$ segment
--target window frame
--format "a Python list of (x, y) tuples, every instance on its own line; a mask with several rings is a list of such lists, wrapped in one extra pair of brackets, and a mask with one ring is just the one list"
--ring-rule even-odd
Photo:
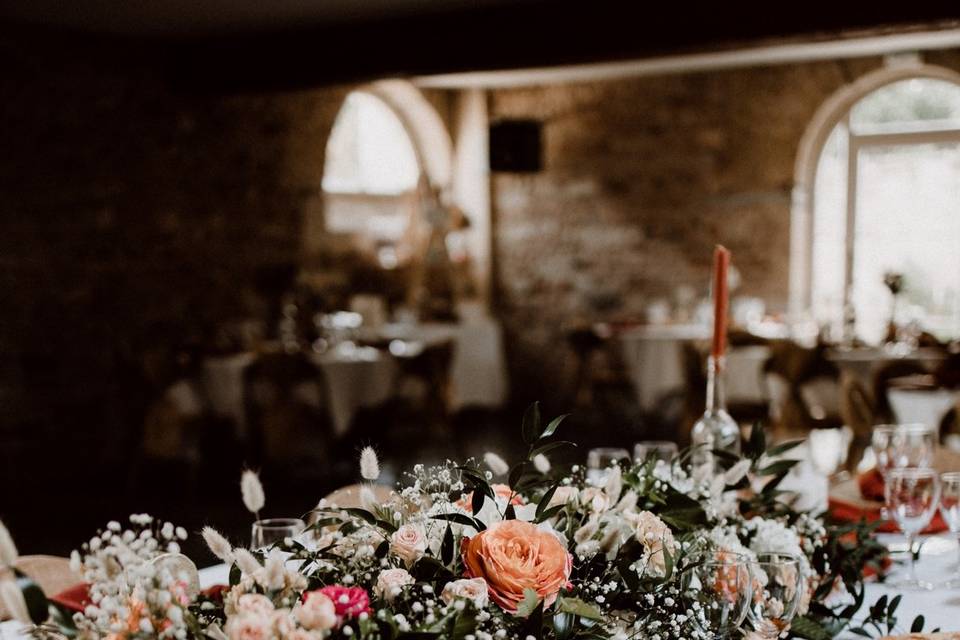
[(960, 74), (946, 68), (918, 63), (912, 63), (885, 67), (864, 76), (838, 90), (818, 110), (801, 140), (796, 163), (791, 215), (789, 313), (795, 318), (812, 315), (813, 262), (816, 177), (822, 154), (830, 135), (838, 125), (846, 126), (847, 146), (847, 180), (845, 254), (843, 281), (844, 305), (851, 300), (854, 261), (859, 150), (873, 146), (910, 145), (960, 141), (960, 127), (926, 130), (878, 133), (855, 133), (850, 126), (850, 113), (855, 104), (868, 95), (892, 83), (912, 79), (930, 79), (950, 82), (960, 88)]

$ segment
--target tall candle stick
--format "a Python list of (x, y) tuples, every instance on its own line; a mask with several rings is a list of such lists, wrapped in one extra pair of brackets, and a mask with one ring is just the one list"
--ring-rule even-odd
[(717, 245), (714, 252), (714, 277), (713, 286), (714, 308), (714, 328), (711, 355), (716, 359), (724, 356), (726, 345), (728, 302), (728, 272), (731, 254), (723, 245)]

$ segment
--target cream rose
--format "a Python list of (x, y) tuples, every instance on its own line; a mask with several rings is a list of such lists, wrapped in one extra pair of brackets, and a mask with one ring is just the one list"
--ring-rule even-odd
[(483, 609), (488, 603), (488, 586), (486, 581), (482, 578), (475, 578), (471, 579), (462, 579), (453, 581), (446, 584), (441, 594), (441, 598), (446, 604), (450, 604), (454, 601), (459, 598), (465, 599), (471, 601), (477, 609)]
[(556, 489), (547, 506), (548, 508), (560, 505), (565, 505), (576, 501), (578, 497), (578, 491), (576, 487), (570, 486), (561, 486)]
[(373, 590), (376, 595), (390, 602), (397, 597), (405, 586), (414, 584), (415, 580), (411, 574), (404, 569), (388, 569), (380, 572)]
[(245, 613), (228, 618), (224, 631), (230, 640), (269, 640), (273, 635), (273, 623), (272, 616), (253, 613)]
[(264, 595), (252, 593), (240, 595), (237, 601), (236, 608), (237, 613), (241, 615), (246, 614), (251, 614), (265, 616), (273, 614), (275, 608), (271, 600)]
[(644, 557), (646, 561), (647, 571), (656, 576), (664, 576), (666, 571), (666, 561), (664, 549), (668, 550), (671, 555), (676, 554), (676, 543), (671, 530), (659, 517), (648, 511), (641, 511), (635, 517), (635, 537), (645, 548)]
[(298, 623), (307, 630), (329, 630), (337, 626), (338, 621), (335, 604), (328, 596), (318, 591), (313, 591), (305, 594), (304, 599), (294, 610), (294, 615)]
[(408, 567), (412, 565), (423, 556), (426, 550), (428, 542), (422, 527), (414, 524), (405, 524), (392, 534), (390, 544), (390, 552), (405, 562)]

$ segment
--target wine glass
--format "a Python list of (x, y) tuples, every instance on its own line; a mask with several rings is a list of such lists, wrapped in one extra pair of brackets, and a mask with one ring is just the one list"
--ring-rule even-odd
[[(941, 473), (941, 493), (940, 512), (950, 531), (960, 539), (960, 472)], [(951, 580), (946, 581), (943, 586), (949, 588), (960, 588), (960, 575)]]
[(634, 445), (634, 461), (642, 463), (651, 458), (657, 461), (663, 461), (670, 464), (678, 454), (678, 448), (677, 444), (671, 441), (655, 440), (640, 441)]
[(603, 484), (606, 479), (608, 470), (612, 464), (620, 462), (624, 460), (629, 460), (630, 456), (629, 452), (625, 448), (604, 447), (600, 448), (593, 448), (588, 452), (587, 465), (587, 481), (596, 486)]
[(906, 577), (891, 584), (902, 589), (929, 589), (933, 587), (931, 583), (919, 580), (916, 574), (915, 561), (913, 551), (914, 542), (918, 533), (926, 527), (939, 506), (940, 494), (939, 476), (935, 470), (927, 468), (896, 468), (888, 470), (885, 482), (886, 508), (906, 536), (909, 555), (909, 569)]
[(752, 603), (748, 612), (748, 619), (757, 637), (766, 640), (775, 640), (788, 631), (793, 618), (796, 614), (804, 587), (804, 583), (799, 557), (784, 553), (759, 553), (755, 560), (749, 561), (753, 585)]
[(256, 551), (276, 545), (282, 545), (287, 538), (294, 538), (305, 530), (307, 524), (300, 518), (272, 518), (259, 520), (253, 523), (251, 548)]
[(896, 468), (925, 468), (932, 464), (936, 448), (936, 430), (928, 425), (920, 424), (890, 424), (875, 426), (870, 443), (877, 461), (877, 469), (885, 477), (890, 470)]
[(693, 611), (694, 623), (717, 640), (731, 637), (742, 625), (749, 609), (752, 597), (750, 570), (747, 558), (739, 554), (719, 552), (714, 554), (708, 554), (683, 573), (682, 585), (688, 605)]

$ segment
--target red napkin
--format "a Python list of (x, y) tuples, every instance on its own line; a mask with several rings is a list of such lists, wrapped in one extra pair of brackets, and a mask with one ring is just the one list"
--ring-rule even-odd
[[(829, 512), (838, 521), (856, 522), (862, 518), (871, 523), (880, 520), (884, 501), (884, 485), (882, 476), (875, 468), (858, 476), (856, 480), (856, 489), (841, 487), (831, 493), (828, 503)], [(928, 526), (921, 532), (928, 534), (940, 533), (949, 530), (938, 510)], [(896, 533), (901, 530), (893, 520), (886, 520), (876, 530), (884, 533)]]

